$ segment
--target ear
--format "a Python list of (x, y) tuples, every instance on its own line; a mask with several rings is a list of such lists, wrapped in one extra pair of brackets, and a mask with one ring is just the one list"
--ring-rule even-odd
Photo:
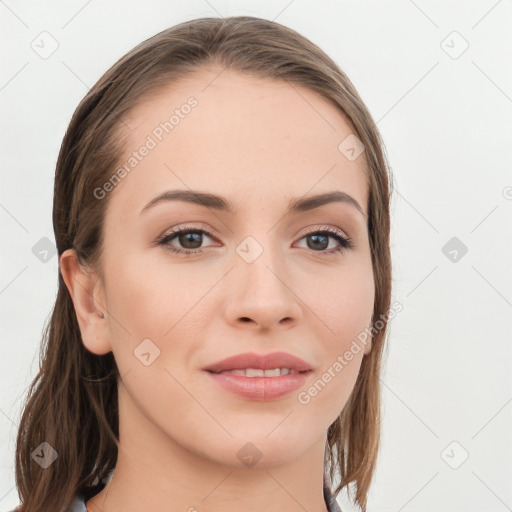
[(105, 299), (103, 285), (99, 277), (79, 262), (77, 252), (73, 249), (68, 249), (59, 257), (59, 267), (64, 280), (73, 302), (84, 346), (92, 353), (102, 355), (112, 351), (109, 334)]

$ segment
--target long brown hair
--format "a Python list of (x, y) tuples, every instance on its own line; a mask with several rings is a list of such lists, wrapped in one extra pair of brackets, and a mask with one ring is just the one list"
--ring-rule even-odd
[[(121, 125), (129, 112), (151, 94), (205, 65), (214, 64), (255, 76), (283, 81), (308, 88), (327, 99), (342, 112), (363, 144), (369, 190), (368, 205), (368, 228), (375, 284), (374, 318), (382, 321), (372, 340), (372, 350), (363, 359), (357, 380), (346, 406), (328, 430), (325, 465), (332, 486), (336, 473), (341, 478), (333, 492), (337, 495), (346, 485), (355, 487), (355, 501), (364, 511), (378, 453), (380, 432), (380, 372), (391, 292), (391, 268), (389, 238), (390, 172), (379, 132), (371, 116), (350, 80), (324, 52), (307, 39), (281, 24), (253, 17), (241, 16), (225, 18), (203, 18), (182, 23), (161, 32), (138, 45), (115, 63), (96, 83), (76, 108), (62, 143), (56, 167), (53, 210), (53, 223), (58, 256), (71, 247), (76, 250), (81, 262), (95, 268), (101, 274), (99, 264), (103, 240), (102, 227), (109, 196), (99, 201), (93, 191), (103, 185), (119, 164), (124, 149)], [(89, 494), (116, 466), (119, 439), (117, 388), (119, 373), (112, 353), (99, 356), (88, 351), (83, 344), (71, 296), (59, 270), (56, 303), (43, 335), (39, 372), (29, 387), (18, 431), (16, 450), (16, 482), (21, 501), (20, 512), (59, 511), (67, 507), (76, 493)], [(55, 453), (58, 458), (44, 470), (33, 455), (37, 448), (48, 457)]]

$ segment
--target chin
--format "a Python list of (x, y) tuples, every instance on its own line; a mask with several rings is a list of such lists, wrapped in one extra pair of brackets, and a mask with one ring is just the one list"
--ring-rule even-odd
[(295, 429), (284, 429), (278, 434), (270, 429), (266, 428), (260, 431), (253, 429), (248, 430), (246, 434), (238, 436), (225, 445), (221, 455), (224, 460), (227, 452), (234, 455), (223, 463), (234, 468), (263, 469), (282, 465), (294, 460), (310, 448), (310, 444), (314, 444), (314, 438), (309, 444), (307, 436)]

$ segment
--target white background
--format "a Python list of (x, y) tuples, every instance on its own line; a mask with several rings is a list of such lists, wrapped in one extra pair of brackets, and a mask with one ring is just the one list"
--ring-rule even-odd
[[(499, 512), (512, 509), (512, 364), (511, 177), (512, 107), (512, 0), (470, 2), (424, 1), (245, 1), (198, 0), (186, 2), (149, 0), (138, 2), (83, 0), (45, 2), (4, 0), (0, 3), (2, 63), (0, 79), (2, 180), (0, 203), (2, 262), (0, 278), (1, 323), (0, 394), (0, 510), (8, 510), (19, 503), (14, 483), (14, 445), (21, 400), (38, 367), (38, 350), (42, 329), (54, 303), (57, 286), (57, 256), (42, 263), (31, 250), (44, 237), (54, 240), (51, 219), (54, 169), (61, 141), (73, 111), (90, 86), (119, 58), (139, 42), (176, 23), (203, 16), (251, 15), (275, 20), (304, 34), (330, 55), (350, 77), (377, 122), (385, 141), (394, 176), (393, 217), (394, 298), (405, 306), (391, 325), (388, 353), (382, 378), (384, 417), (379, 461), (367, 511), (413, 512), (438, 510)], [(44, 30), (58, 42), (57, 50), (44, 60), (30, 46)], [(454, 236), (468, 248), (468, 253), (445, 256), (441, 248)], [(340, 494), (343, 511), (354, 510)]]

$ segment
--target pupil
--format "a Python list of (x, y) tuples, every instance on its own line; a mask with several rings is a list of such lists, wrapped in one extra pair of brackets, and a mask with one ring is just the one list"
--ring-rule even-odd
[[(308, 241), (308, 247), (311, 248), (322, 249), (326, 249), (328, 245), (328, 237), (324, 235), (310, 235), (309, 239), (314, 241), (313, 242), (313, 247)], [(319, 239), (323, 239), (323, 244), (321, 241), (319, 245), (318, 244)]]
[(202, 240), (201, 239), (202, 234), (196, 233), (188, 233), (180, 235), (180, 242), (183, 246), (184, 247), (188, 249), (193, 249), (200, 248)]

